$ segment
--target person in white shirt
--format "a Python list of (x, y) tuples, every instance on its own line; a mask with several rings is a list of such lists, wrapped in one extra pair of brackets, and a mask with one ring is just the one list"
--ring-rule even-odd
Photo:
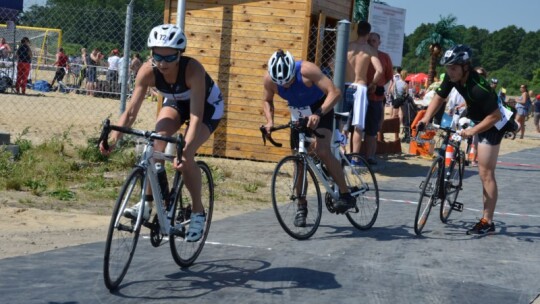
[(111, 52), (111, 56), (108, 57), (108, 64), (109, 64), (107, 72), (106, 79), (109, 84), (109, 88), (111, 92), (117, 92), (118, 90), (118, 74), (120, 57), (118, 56), (119, 54), (119, 50), (114, 48)]

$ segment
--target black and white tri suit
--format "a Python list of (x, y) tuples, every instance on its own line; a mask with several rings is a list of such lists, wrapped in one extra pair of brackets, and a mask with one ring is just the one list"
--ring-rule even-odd
[[(155, 79), (155, 87), (165, 99), (163, 103), (163, 107), (171, 107), (177, 110), (180, 116), (181, 125), (190, 118), (190, 105), (191, 91), (187, 86), (185, 80), (187, 63), (193, 58), (182, 56), (180, 57), (177, 79), (174, 84), (170, 84), (165, 81), (163, 74), (159, 71), (157, 67), (153, 67)], [(205, 72), (205, 98), (206, 102), (204, 106), (203, 120), (203, 124), (207, 125), (211, 133), (215, 130), (224, 114), (224, 103), (222, 95), (218, 87), (208, 74)]]

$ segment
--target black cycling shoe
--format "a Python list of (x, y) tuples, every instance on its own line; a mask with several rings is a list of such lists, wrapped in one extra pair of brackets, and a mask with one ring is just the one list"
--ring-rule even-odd
[(334, 207), (337, 213), (344, 213), (348, 210), (352, 208), (356, 207), (356, 198), (351, 195), (350, 193), (345, 193), (347, 194), (340, 194), (340, 198), (334, 203)]
[(305, 205), (299, 205), (298, 207), (294, 221), (294, 226), (299, 227), (306, 227), (306, 219), (308, 211), (307, 206)]

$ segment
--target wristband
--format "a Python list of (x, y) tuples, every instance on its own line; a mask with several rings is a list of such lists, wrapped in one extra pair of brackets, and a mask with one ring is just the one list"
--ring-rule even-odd
[(320, 116), (318, 117), (320, 118), (324, 115), (322, 111), (322, 108), (317, 109), (314, 113), (314, 115)]

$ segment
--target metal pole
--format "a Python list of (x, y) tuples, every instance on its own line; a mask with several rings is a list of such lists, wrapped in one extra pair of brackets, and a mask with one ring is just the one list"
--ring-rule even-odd
[(123, 58), (121, 69), (122, 69), (123, 73), (121, 81), (121, 87), (120, 110), (120, 115), (124, 112), (126, 107), (127, 95), (129, 75), (130, 50), (131, 42), (132, 23), (133, 17), (133, 10), (134, 0), (131, 0), (127, 7), (125, 32)]
[(180, 0), (178, 1), (177, 10), (177, 18), (176, 23), (185, 33), (184, 25), (185, 27), (185, 13), (186, 9), (185, 0)]
[(343, 107), (343, 102), (345, 94), (345, 74), (347, 55), (349, 39), (350, 27), (350, 21), (346, 20), (340, 20), (338, 23), (337, 35), (336, 48), (335, 69), (333, 81), (335, 86), (342, 92), (341, 96), (338, 102), (334, 108), (335, 111), (341, 111)]

